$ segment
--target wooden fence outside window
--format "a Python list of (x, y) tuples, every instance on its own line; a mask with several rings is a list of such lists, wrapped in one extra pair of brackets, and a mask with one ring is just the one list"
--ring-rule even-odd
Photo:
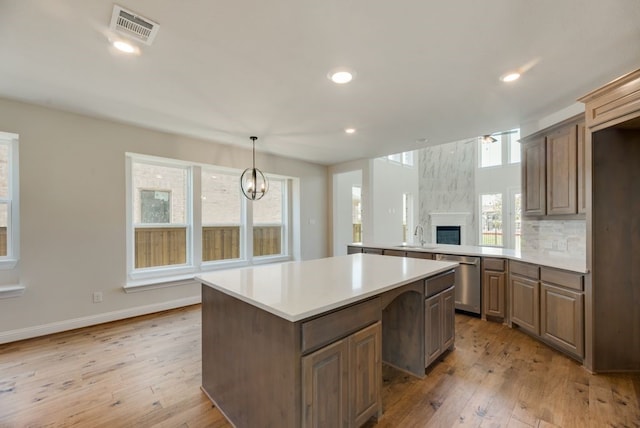
[[(135, 269), (143, 268), (182, 264), (186, 264), (187, 232), (186, 227), (155, 227), (151, 228), (135, 228)], [(205, 226), (202, 231), (202, 261), (210, 261), (240, 259), (240, 226)], [(276, 255), (282, 253), (282, 226), (254, 226), (253, 233), (254, 256)], [(2, 242), (0, 233), (0, 246)]]

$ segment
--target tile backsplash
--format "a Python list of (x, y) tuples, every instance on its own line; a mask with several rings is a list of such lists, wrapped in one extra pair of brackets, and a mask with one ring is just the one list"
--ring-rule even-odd
[(586, 224), (585, 220), (522, 220), (522, 236), (521, 249), (523, 253), (539, 253), (545, 255), (570, 257), (575, 258), (586, 257)]

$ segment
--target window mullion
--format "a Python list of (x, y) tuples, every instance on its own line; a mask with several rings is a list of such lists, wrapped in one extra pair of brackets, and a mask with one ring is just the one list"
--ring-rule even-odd
[(191, 244), (192, 264), (198, 269), (202, 263), (202, 233), (203, 229), (202, 224), (202, 181), (201, 166), (193, 166), (191, 169), (191, 190), (190, 194), (191, 202), (191, 224), (192, 228), (191, 237), (192, 235)]
[(253, 261), (253, 202), (248, 201), (245, 197), (242, 201), (243, 210), (244, 218), (243, 216), (244, 230), (243, 238), (244, 242), (244, 258), (250, 263), (254, 262)]

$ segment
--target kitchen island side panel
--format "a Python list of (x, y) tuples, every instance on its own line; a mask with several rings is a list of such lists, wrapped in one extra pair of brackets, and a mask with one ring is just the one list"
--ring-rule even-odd
[(205, 392), (229, 420), (237, 427), (271, 426), (286, 427), (299, 427), (301, 423), (301, 360), (300, 355), (301, 343), (300, 324), (288, 321), (205, 285), (202, 285), (202, 387)]

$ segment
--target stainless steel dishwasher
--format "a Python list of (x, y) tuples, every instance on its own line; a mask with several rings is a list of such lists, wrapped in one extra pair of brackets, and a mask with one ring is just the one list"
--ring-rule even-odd
[(480, 257), (475, 257), (441, 254), (436, 254), (436, 260), (457, 262), (460, 266), (456, 269), (455, 286), (455, 308), (480, 315), (481, 311), (481, 280)]

